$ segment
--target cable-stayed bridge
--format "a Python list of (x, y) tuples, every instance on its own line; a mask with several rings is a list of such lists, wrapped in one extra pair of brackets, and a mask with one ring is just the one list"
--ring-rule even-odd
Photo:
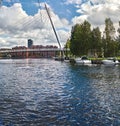
[[(15, 58), (50, 58), (58, 56), (61, 50), (60, 48), (40, 48), (32, 49), (28, 48), (25, 48), (21, 49), (10, 49), (2, 50), (1, 48), (0, 53), (1, 59), (2, 57)], [(70, 50), (63, 49), (62, 51), (65, 52)]]

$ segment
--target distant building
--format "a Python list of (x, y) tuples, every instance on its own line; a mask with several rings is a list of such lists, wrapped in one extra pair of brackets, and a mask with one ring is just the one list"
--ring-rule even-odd
[(10, 48), (12, 49), (4, 48), (0, 48), (0, 57), (5, 57), (9, 55), (12, 57), (10, 58), (48, 58), (57, 57), (55, 56), (59, 55), (60, 51), (61, 51), (57, 46), (51, 45), (45, 45), (47, 46), (41, 45), (33, 45), (33, 41), (32, 39), (28, 39), (28, 47), (24, 46), (17, 46)]
[(17, 47), (13, 47), (12, 50), (14, 52), (11, 52), (11, 57), (14, 58), (24, 58), (28, 57), (28, 52), (26, 51), (27, 49), (27, 47), (23, 46), (15, 46)]
[(14, 58), (50, 58), (55, 57), (58, 53), (59, 51), (57, 46), (49, 45), (44, 46), (42, 45), (32, 45), (28, 48), (24, 46), (19, 46), (13, 47), (10, 53), (11, 57)]
[(30, 48), (33, 44), (33, 40), (32, 39), (28, 39), (28, 48)]
[[(49, 45), (44, 46), (42, 45), (33, 45), (28, 49), (32, 49), (35, 50), (28, 53), (28, 57), (35, 58), (46, 58), (55, 57), (57, 52), (56, 50), (59, 48), (57, 46)], [(35, 51), (36, 50), (38, 51)]]
[(18, 50), (27, 49), (27, 47), (23, 46), (15, 46), (17, 47), (13, 47), (12, 50)]

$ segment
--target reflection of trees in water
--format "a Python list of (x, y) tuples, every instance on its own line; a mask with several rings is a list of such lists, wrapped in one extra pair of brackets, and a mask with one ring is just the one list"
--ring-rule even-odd
[(94, 78), (93, 85), (92, 85), (94, 89), (95, 93), (94, 91), (94, 96), (97, 98), (102, 110), (106, 113), (104, 113), (105, 118), (108, 118), (109, 120), (113, 120), (114, 122), (115, 118), (119, 120), (120, 119), (118, 115), (119, 115), (119, 111), (120, 105), (119, 106), (120, 96), (120, 71), (119, 66), (105, 67), (107, 66), (101, 66), (100, 70), (96, 71), (101, 73), (97, 73), (95, 77), (95, 72), (94, 74)]

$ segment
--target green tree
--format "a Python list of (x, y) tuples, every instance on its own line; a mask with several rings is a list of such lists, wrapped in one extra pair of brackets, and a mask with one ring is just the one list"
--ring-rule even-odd
[(68, 39), (64, 47), (65, 51), (65, 56), (68, 57), (70, 57), (67, 55), (70, 55), (70, 50), (69, 52), (70, 46), (70, 40)]
[(118, 39), (120, 43), (120, 20), (119, 22), (119, 27), (117, 31), (118, 33)]
[(80, 40), (80, 35), (79, 37), (80, 33), (80, 26), (81, 25), (77, 24), (76, 25), (72, 27), (71, 35), (70, 44), (70, 50), (73, 55), (79, 55), (80, 51), (80, 46), (79, 48)]
[(70, 46), (70, 40), (68, 39), (64, 47), (64, 48), (68, 48), (69, 50)]
[(70, 50), (72, 54), (78, 56), (87, 54), (89, 49), (90, 49), (90, 41), (91, 31), (90, 27), (91, 27), (90, 23), (87, 21), (85, 21), (81, 24), (76, 24), (72, 29), (71, 33), (70, 46)]
[(104, 34), (105, 32), (105, 40), (106, 40), (104, 48), (105, 47), (104, 49), (106, 51), (104, 53), (106, 57), (111, 56), (113, 56), (115, 51), (115, 49), (113, 45), (116, 43), (114, 43), (115, 37), (114, 39), (115, 33), (115, 29), (113, 23), (110, 18), (106, 18), (105, 23), (105, 29)]
[(102, 50), (101, 51), (102, 45), (101, 41), (102, 43), (101, 34), (99, 27), (95, 28), (94, 28), (91, 33), (91, 50), (94, 54), (95, 55), (100, 56), (101, 54), (101, 52)]
[(83, 46), (83, 50), (84, 48), (83, 54), (87, 54), (91, 47), (91, 25), (88, 21), (84, 21), (82, 25), (81, 24), (82, 29), (81, 38), (81, 43)]
[(119, 45), (118, 49), (120, 50), (120, 20), (119, 23), (119, 27), (117, 31), (118, 33), (117, 42), (118, 40), (118, 47)]

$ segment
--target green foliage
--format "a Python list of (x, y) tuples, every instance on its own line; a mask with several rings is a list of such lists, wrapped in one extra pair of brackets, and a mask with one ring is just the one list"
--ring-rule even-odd
[(118, 48), (120, 51), (120, 20), (119, 23), (119, 27), (117, 31), (118, 32), (118, 36), (116, 40), (117, 40), (118, 44)]
[(115, 29), (113, 25), (113, 23), (110, 18), (106, 18), (105, 23), (105, 29), (104, 34), (105, 32), (105, 47), (104, 48), (105, 52), (104, 53), (105, 57), (113, 56), (117, 53), (114, 52), (118, 52), (116, 50), (117, 42), (116, 42), (114, 37), (115, 35)]
[(102, 37), (101, 34), (99, 27), (95, 28), (94, 27), (92, 31), (91, 28), (91, 24), (87, 21), (85, 21), (81, 24), (77, 24), (72, 27), (71, 33), (71, 37), (69, 41), (68, 40), (65, 46), (68, 48), (70, 48), (70, 52), (74, 55), (76, 56), (87, 55), (90, 50), (93, 54), (97, 54), (97, 55), (102, 57), (104, 55), (105, 57), (112, 56), (118, 56), (118, 53), (120, 49), (120, 21), (119, 23), (119, 27), (117, 31), (118, 31), (118, 37), (119, 38), (115, 39), (115, 31), (116, 33), (113, 23), (110, 18), (106, 18), (105, 21), (105, 27), (104, 34)]
[(71, 33), (70, 48), (72, 54), (77, 56), (86, 54), (88, 51), (90, 44), (89, 42), (90, 38), (91, 31), (90, 26), (91, 26), (89, 22), (85, 21), (81, 24), (76, 24), (72, 29)]
[(68, 39), (64, 47), (65, 51), (64, 53), (66, 57), (69, 57), (71, 54), (69, 50), (70, 48), (70, 40)]
[(102, 49), (101, 51), (102, 45), (101, 32), (100, 33), (99, 27), (95, 28), (94, 28), (91, 33), (91, 49), (93, 53), (94, 51), (94, 54), (100, 55), (97, 53), (102, 53)]
[(64, 47), (64, 48), (69, 49), (70, 47), (70, 40), (68, 39)]

